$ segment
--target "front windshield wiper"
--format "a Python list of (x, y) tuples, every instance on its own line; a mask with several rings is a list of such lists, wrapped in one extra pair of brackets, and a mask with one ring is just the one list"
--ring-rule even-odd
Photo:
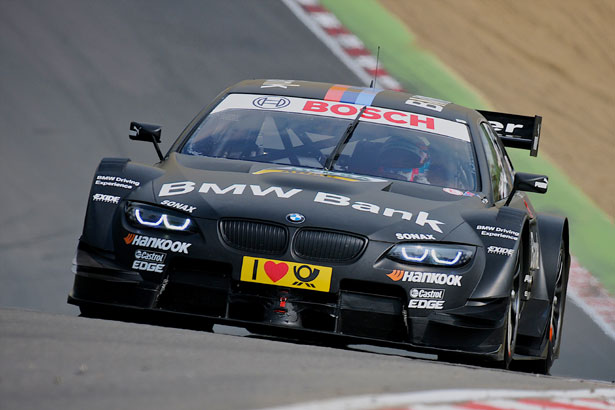
[(332, 168), (334, 163), (339, 157), (343, 149), (350, 139), (353, 133), (356, 128), (363, 113), (367, 107), (366, 104), (359, 112), (352, 122), (347, 128), (344, 133), (342, 137), (334, 149), (331, 154), (327, 159), (325, 163), (324, 170), (329, 172)]

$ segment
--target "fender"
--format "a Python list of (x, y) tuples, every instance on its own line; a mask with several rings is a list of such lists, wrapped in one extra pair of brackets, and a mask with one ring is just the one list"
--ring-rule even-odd
[(545, 283), (550, 302), (553, 298), (556, 278), (560, 241), (564, 239), (566, 259), (565, 273), (569, 271), (570, 264), (569, 243), (569, 230), (567, 218), (545, 214), (538, 214), (537, 218), (538, 222), (539, 236), (543, 265), (541, 272)]
[(113, 251), (111, 228), (114, 220), (120, 216), (119, 210), (123, 209), (122, 202), (129, 194), (136, 193), (145, 199), (154, 200), (151, 185), (147, 183), (165, 173), (161, 169), (143, 164), (132, 162), (127, 158), (103, 158), (100, 163), (93, 178), (86, 213), (82, 235), (80, 241), (104, 251)]
[(516, 255), (522, 242), (526, 248), (526, 255), (528, 255), (529, 224), (527, 215), (524, 211), (508, 207), (499, 208), (492, 208), (488, 210), (470, 211), (461, 215), (473, 229), (482, 242), (486, 260), (486, 265), (483, 275), (476, 286), (470, 298), (476, 299), (504, 298), (509, 296), (516, 259)]
[(525, 337), (518, 339), (517, 351), (527, 355), (545, 357), (546, 341), (543, 333), (547, 332), (556, 279), (560, 242), (563, 238), (565, 244), (566, 260), (565, 274), (567, 274), (570, 264), (570, 259), (568, 243), (568, 222), (566, 218), (543, 214), (537, 214), (537, 219), (538, 240), (540, 248), (540, 268), (535, 273), (532, 289), (532, 297), (527, 303), (519, 324), (518, 334)]

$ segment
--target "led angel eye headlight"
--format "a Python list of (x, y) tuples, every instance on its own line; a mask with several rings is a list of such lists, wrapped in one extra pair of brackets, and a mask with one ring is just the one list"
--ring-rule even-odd
[(470, 261), (475, 251), (475, 247), (462, 245), (450, 244), (424, 244), (402, 243), (394, 246), (386, 256), (390, 258), (404, 263), (436, 266), (453, 267), (461, 266)]
[(165, 209), (143, 204), (130, 203), (126, 210), (127, 218), (132, 225), (142, 228), (144, 227), (148, 228), (159, 229), (174, 231), (193, 231), (194, 225), (193, 221), (189, 218), (177, 213)]

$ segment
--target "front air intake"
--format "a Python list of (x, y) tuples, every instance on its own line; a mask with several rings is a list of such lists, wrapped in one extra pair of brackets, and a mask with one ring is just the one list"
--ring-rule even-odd
[(358, 257), (364, 249), (367, 242), (365, 238), (358, 236), (344, 233), (329, 231), (310, 229), (303, 229), (298, 232), (293, 241), (293, 250), (300, 257), (319, 261), (338, 262), (350, 261)]
[(288, 238), (288, 234), (286, 228), (282, 226), (261, 222), (245, 220), (225, 219), (220, 222), (220, 232), (223, 240), (229, 246), (242, 251), (256, 252), (268, 254), (283, 254), (287, 248)]

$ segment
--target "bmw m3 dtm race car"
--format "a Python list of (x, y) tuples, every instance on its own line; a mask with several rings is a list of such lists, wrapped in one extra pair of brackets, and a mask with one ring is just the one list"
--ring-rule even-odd
[(522, 148), (537, 156), (541, 118), (473, 110), (442, 100), (379, 89), (291, 80), (248, 80), (226, 89), (188, 125), (164, 157), (159, 149), (161, 127), (132, 122), (130, 139), (153, 142), (161, 161), (151, 166), (122, 158), (104, 158), (95, 172), (75, 261), (75, 280), (68, 302), (79, 306), (84, 315), (97, 316), (112, 308), (197, 316), (211, 321), (261, 329), (292, 329), (311, 339), (334, 337), (344, 341), (374, 343), (433, 353), (449, 358), (470, 357), (546, 373), (559, 352), (569, 266), (567, 219), (536, 213), (526, 192), (546, 193), (548, 177), (514, 171), (505, 147)]

